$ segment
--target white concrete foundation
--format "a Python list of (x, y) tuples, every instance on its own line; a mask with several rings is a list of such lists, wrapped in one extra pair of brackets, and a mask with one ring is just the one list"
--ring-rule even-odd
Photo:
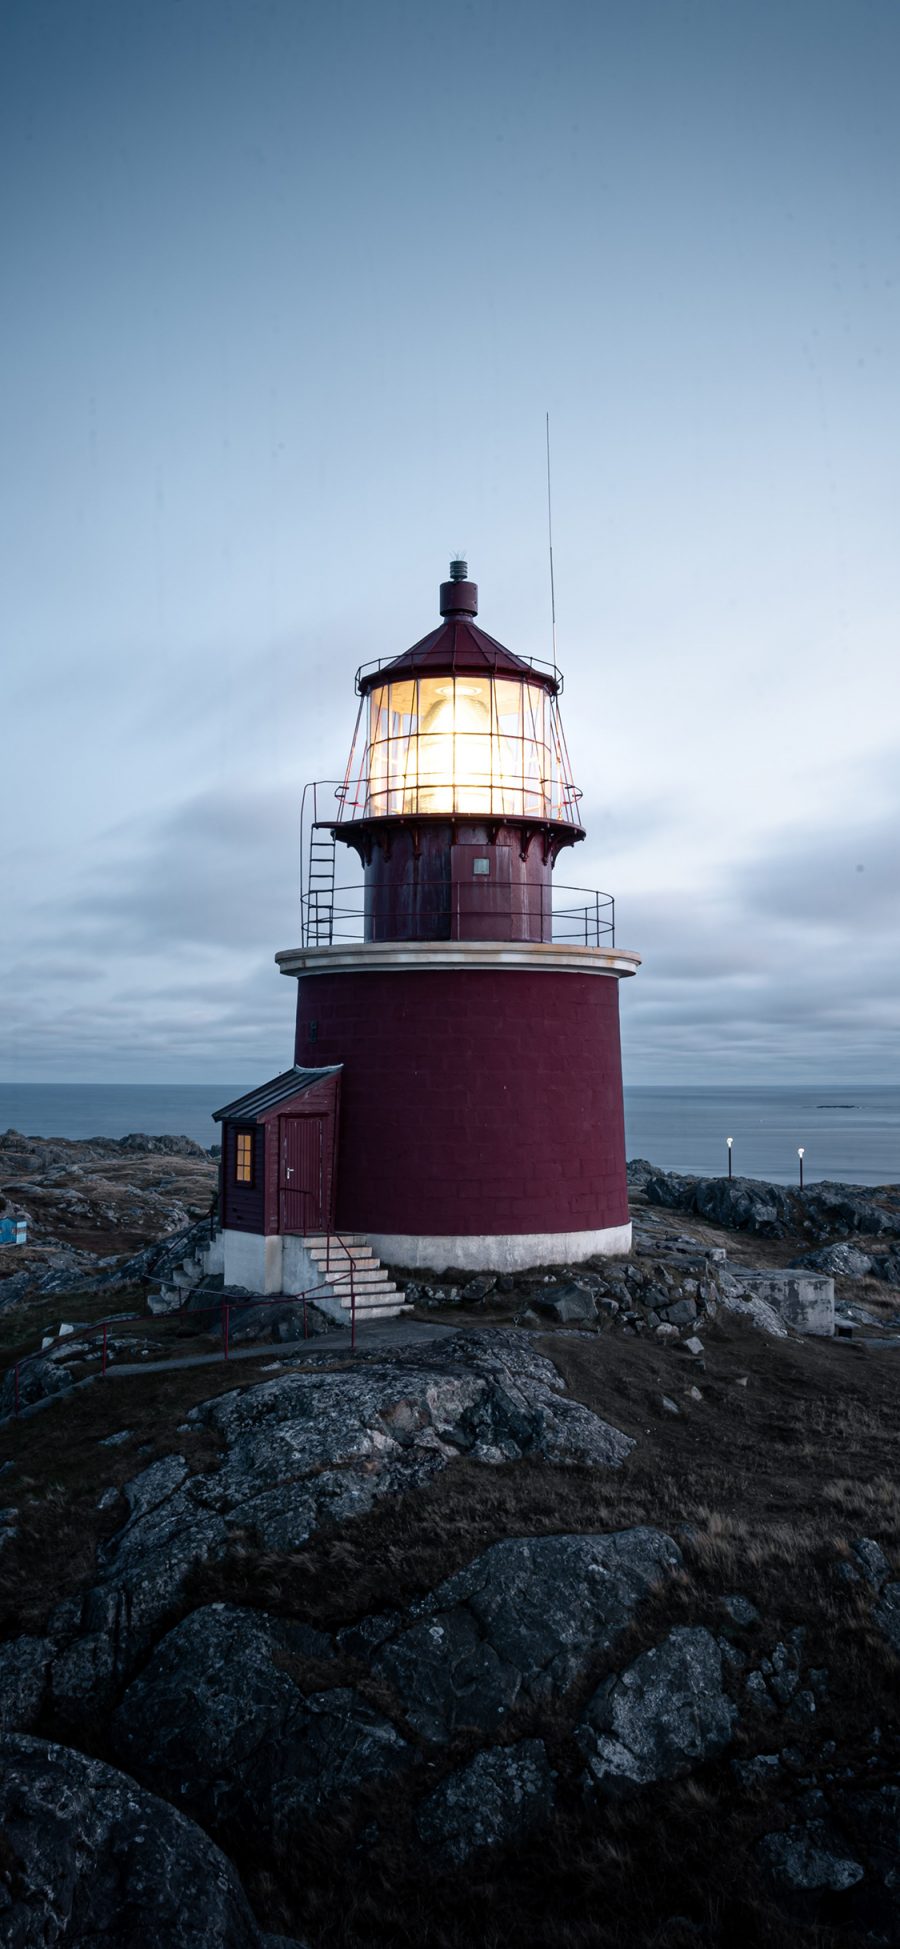
[(224, 1272), (225, 1262), (225, 1251), (223, 1235), (220, 1231), (203, 1249), (202, 1253), (205, 1275), (216, 1275)]
[(226, 1285), (242, 1285), (251, 1292), (270, 1295), (308, 1291), (321, 1284), (322, 1274), (308, 1251), (303, 1237), (296, 1235), (263, 1235), (223, 1229), (221, 1236), (224, 1248), (223, 1262), (217, 1269), (223, 1271)]
[(283, 1291), (283, 1240), (280, 1235), (267, 1236), (224, 1228), (221, 1234), (224, 1250), (224, 1262), (222, 1268), (226, 1285), (240, 1285), (255, 1293), (277, 1295)]
[(625, 1225), (596, 1230), (561, 1233), (494, 1235), (409, 1235), (367, 1234), (373, 1249), (383, 1263), (413, 1269), (425, 1269), (437, 1272), (450, 1268), (474, 1272), (489, 1271), (518, 1271), (549, 1264), (577, 1264), (595, 1255), (614, 1256), (629, 1254), (632, 1242), (632, 1226), (630, 1221)]
[(312, 1257), (302, 1235), (284, 1235), (283, 1240), (283, 1290), (292, 1293), (308, 1292), (322, 1285), (322, 1273), (316, 1261)]

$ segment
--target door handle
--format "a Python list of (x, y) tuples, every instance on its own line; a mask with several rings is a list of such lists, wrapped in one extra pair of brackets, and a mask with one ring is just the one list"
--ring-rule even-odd
[(293, 1167), (286, 1167), (286, 1176), (289, 1180), (293, 1174)]

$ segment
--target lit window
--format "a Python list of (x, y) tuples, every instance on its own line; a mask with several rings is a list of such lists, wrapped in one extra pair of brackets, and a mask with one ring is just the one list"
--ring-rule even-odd
[(548, 817), (561, 817), (562, 752), (555, 756), (555, 724), (552, 700), (538, 683), (449, 674), (386, 684), (371, 691), (369, 698), (369, 732), (364, 763), (367, 769), (368, 815), (458, 813)]
[(251, 1132), (245, 1131), (239, 1131), (236, 1136), (235, 1182), (249, 1185), (253, 1182), (253, 1136)]

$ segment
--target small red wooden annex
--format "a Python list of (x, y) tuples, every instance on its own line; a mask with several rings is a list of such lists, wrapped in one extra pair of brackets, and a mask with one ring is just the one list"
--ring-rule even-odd
[(213, 1113), (222, 1128), (219, 1200), (220, 1223), (224, 1229), (267, 1235), (324, 1233), (333, 1230), (341, 1066), (321, 1068), (294, 1067)]

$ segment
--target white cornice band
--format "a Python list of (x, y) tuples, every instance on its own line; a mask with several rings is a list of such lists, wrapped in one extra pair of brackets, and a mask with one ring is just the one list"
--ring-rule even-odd
[(274, 958), (283, 975), (298, 976), (326, 973), (462, 971), (483, 970), (517, 970), (531, 972), (570, 972), (620, 978), (634, 975), (641, 964), (641, 956), (632, 950), (550, 943), (453, 941), (423, 942), (366, 942), (304, 947), (279, 952)]

